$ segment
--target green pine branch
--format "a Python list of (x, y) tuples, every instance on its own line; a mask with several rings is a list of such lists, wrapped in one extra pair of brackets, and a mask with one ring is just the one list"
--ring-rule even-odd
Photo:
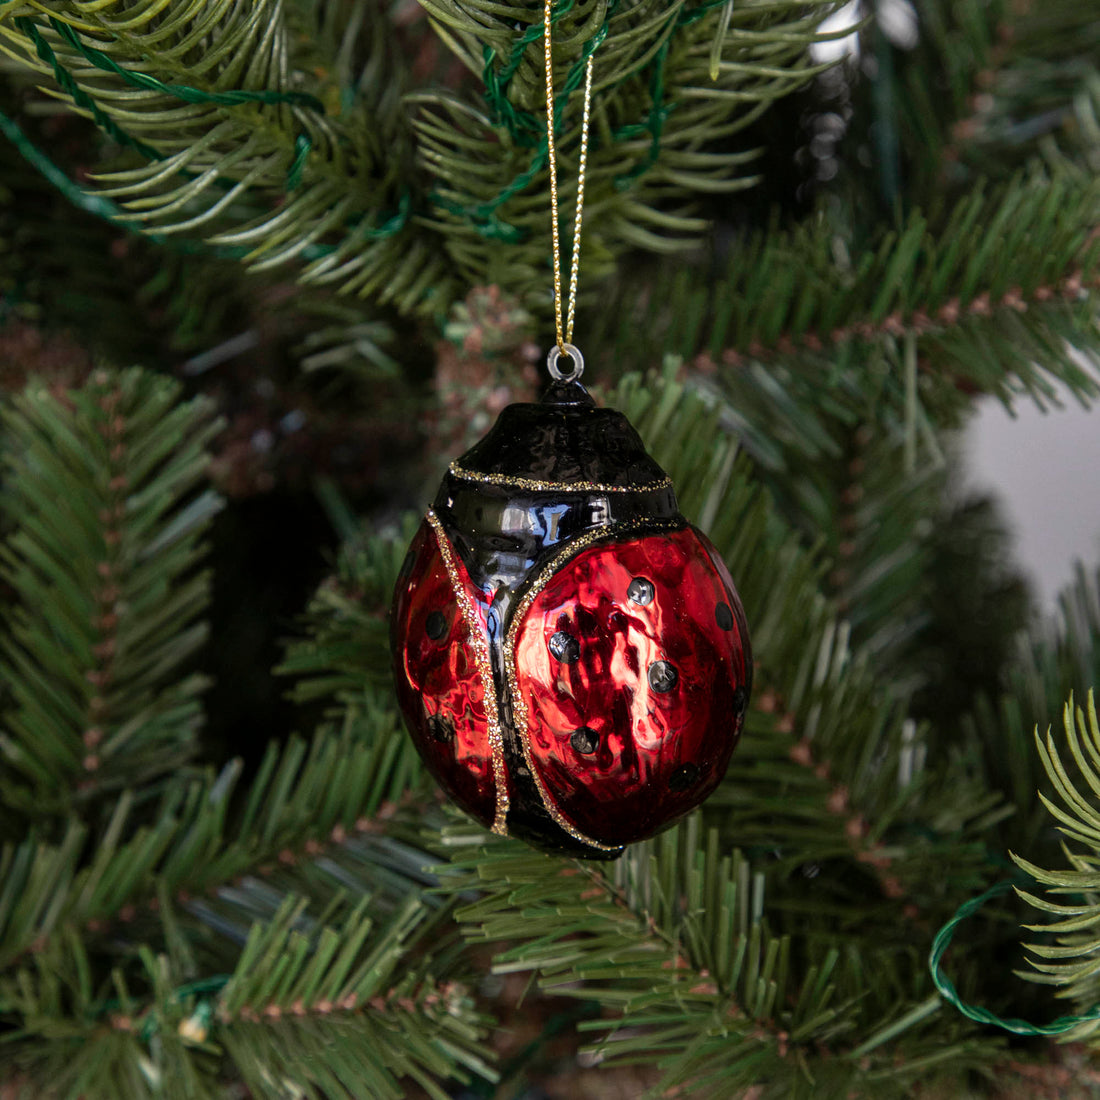
[(1096, 62), (1100, 38), (1093, 12), (1072, 0), (1035, 3), (917, 0), (922, 37), (916, 49), (898, 58), (896, 90), (904, 142), (916, 193), (929, 197), (981, 177), (1003, 178), (1040, 152), (1054, 162), (1067, 159), (1082, 167), (1093, 163), (1099, 145), (1095, 120), (1100, 67)]
[(453, 852), (451, 864), (442, 871), (448, 890), (476, 892), (477, 899), (457, 912), (470, 939), (497, 946), (493, 972), (534, 971), (547, 991), (597, 1001), (608, 1015), (590, 1026), (607, 1033), (590, 1047), (607, 1064), (656, 1061), (665, 1074), (655, 1096), (674, 1084), (695, 1089), (709, 1083), (710, 1058), (720, 1055), (726, 1088), (737, 1089), (779, 1077), (793, 1088), (800, 1075), (796, 1058), (787, 1061), (779, 1048), (793, 1033), (795, 1045), (846, 1031), (852, 1006), (835, 1004), (835, 985), (830, 979), (836, 956), (823, 958), (810, 971), (794, 1012), (789, 1011), (790, 941), (771, 937), (760, 922), (761, 886), (739, 855), (720, 857), (717, 833), (710, 833), (704, 853), (699, 844), (697, 816), (688, 825), (631, 848), (612, 879), (579, 865), (538, 855), (513, 842), (482, 845), (484, 837), (459, 828), (444, 834)]
[[(6, 1036), (11, 1061), (45, 1083), (43, 1095), (64, 1097), (218, 1096), (227, 1071), (235, 1074), (259, 1096), (402, 1097), (404, 1078), (412, 1078), (439, 1100), (448, 1095), (440, 1082), (495, 1076), (482, 1057), (483, 1025), (463, 984), (433, 978), (434, 968), (448, 970), (438, 908), (416, 898), (414, 882), (389, 913), (367, 896), (342, 914), (329, 912), (311, 920), (305, 901), (287, 896), (269, 920), (253, 922), (243, 947), (229, 941), (235, 962), (229, 973), (195, 980), (189, 952), (160, 952), (141, 944), (101, 987), (92, 976), (96, 968), (82, 940), (70, 934), (36, 955), (31, 965), (0, 979), (0, 1011), (19, 1021), (18, 1030)], [(173, 918), (167, 908), (161, 914), (171, 948)]]
[[(178, 234), (207, 241), (258, 270), (305, 260), (304, 279), (412, 307), (449, 277), (439, 253), (408, 219), (412, 197), (399, 186), (397, 176), (411, 155), (403, 109), (392, 91), (404, 79), (398, 74), (376, 86), (363, 75), (388, 72), (393, 60), (385, 45), (393, 27), (366, 1), (345, 5), (346, 23), (326, 7), (318, 23), (280, 0), (263, 0), (263, 5), (242, 8), (192, 3), (164, 21), (148, 6), (118, 3), (90, 12), (74, 4), (8, 4), (0, 15), (0, 40), (9, 56), (61, 82), (61, 93), (123, 145), (138, 150), (142, 165), (113, 167), (100, 177), (107, 187), (98, 194), (121, 200), (120, 218), (161, 238)], [(206, 36), (216, 43), (197, 63), (191, 52)]]
[[(219, 774), (173, 781), (146, 823), (135, 814), (133, 795), (123, 794), (105, 828), (91, 836), (85, 826), (73, 820), (62, 839), (52, 843), (33, 836), (0, 852), (0, 967), (11, 964), (29, 951), (38, 951), (67, 929), (78, 928), (89, 934), (107, 933), (115, 923), (153, 920), (162, 892), (180, 902), (199, 895), (213, 895), (248, 874), (276, 879), (281, 888), (301, 890), (301, 869), (313, 855), (324, 854), (338, 866), (342, 843), (348, 842), (347, 860), (363, 859), (363, 848), (351, 842), (372, 830), (376, 816), (392, 814), (395, 803), (422, 779), (415, 751), (389, 711), (367, 697), (348, 705), (343, 730), (322, 729), (309, 744), (298, 738), (267, 750), (257, 774), (241, 786), (242, 763), (234, 761)], [(86, 844), (94, 839), (94, 856), (85, 860)]]
[(0, 575), (16, 597), (4, 611), (5, 636), (0, 646), (0, 669), (11, 699), (2, 720), (0, 789), (5, 806), (30, 819), (81, 812), (106, 794), (150, 783), (177, 770), (192, 755), (202, 716), (199, 698), (205, 680), (189, 668), (207, 633), (202, 618), (208, 599), (209, 577), (200, 570), (203, 533), (221, 502), (201, 485), (208, 460), (204, 448), (218, 428), (204, 402), (179, 403), (179, 385), (138, 369), (119, 373), (98, 370), (81, 389), (54, 395), (35, 383), (2, 414), (6, 440), (4, 489), (0, 504), (16, 527), (0, 550)]
[[(559, 188), (566, 209), (576, 198), (581, 119), (578, 87), (584, 55), (594, 56), (592, 137), (587, 164), (584, 268), (589, 285), (612, 273), (615, 257), (628, 247), (667, 253), (697, 242), (709, 226), (685, 193), (730, 192), (754, 185), (759, 177), (746, 170), (759, 150), (731, 147), (732, 140), (774, 102), (802, 86), (824, 67), (811, 65), (807, 47), (821, 39), (820, 23), (837, 6), (829, 0), (807, 4), (721, 5), (599, 3), (583, 14), (565, 6), (553, 32), (557, 62), (555, 107), (559, 114)], [(426, 4), (455, 52), (486, 79), (485, 106), (444, 91), (418, 92), (409, 99), (421, 108), (415, 122), (422, 160), (435, 176), (443, 207), (439, 217), (457, 260), (475, 281), (490, 270), (493, 282), (508, 286), (521, 300), (540, 301), (549, 246), (546, 200), (548, 181), (540, 116), (545, 99), (539, 10), (498, 4)]]
[(469, 1071), (492, 1081), (494, 1073), (481, 1056), (483, 1033), (467, 991), (454, 983), (440, 989), (426, 974), (425, 962), (409, 958), (409, 942), (415, 932), (422, 938), (429, 907), (413, 897), (377, 932), (360, 904), (340, 927), (328, 926), (312, 937), (293, 930), (303, 906), (288, 899), (270, 926), (254, 925), (232, 977), (219, 997), (213, 1041), (223, 1034), (226, 1050), (251, 1088), (265, 1095), (278, 1080), (320, 1089), (326, 1096), (402, 1097), (399, 1079), (410, 1075), (438, 1100), (449, 1095), (436, 1082), (455, 1077), (469, 1081)]
[(270, 750), (256, 777), (242, 787), (239, 763), (200, 782), (174, 784), (151, 823), (142, 825), (129, 796), (123, 796), (105, 833), (92, 837), (75, 821), (60, 846), (29, 842), (3, 851), (0, 863), (0, 1020), (16, 1030), (9, 1035), (10, 1061), (60, 1096), (147, 1096), (150, 1090), (200, 1096), (217, 1095), (228, 1070), (266, 1096), (316, 1088), (332, 1095), (404, 1096), (400, 1078), (413, 1078), (434, 1097), (446, 1096), (438, 1081), (493, 1076), (483, 1057), (483, 1026), (460, 980), (466, 964), (455, 942), (448, 905), (427, 892), (436, 882), (426, 869), (437, 858), (414, 846), (426, 819), (422, 807), (403, 814), (394, 804), (418, 772), (411, 744), (386, 713), (345, 700), (349, 727), (317, 734), (308, 756), (301, 741)]
[[(456, 281), (507, 283), (521, 299), (542, 302), (548, 250), (545, 141), (534, 77), (540, 52), (537, 12), (509, 5), (427, 5), (444, 42), (485, 80), (483, 104), (445, 90), (404, 94), (406, 78), (383, 47), (394, 28), (364, 0), (323, 6), (313, 18), (276, 0), (245, 10), (192, 3), (165, 21), (152, 8), (115, 3), (89, 10), (61, 1), (47, 5), (11, 2), (0, 13), (0, 41), (8, 55), (59, 83), (59, 95), (145, 161), (101, 172), (102, 197), (119, 201), (119, 217), (155, 235), (200, 237), (260, 271), (294, 261), (304, 280), (421, 311), (453, 298)], [(667, 251), (698, 239), (707, 226), (688, 205), (667, 203), (668, 195), (688, 187), (703, 192), (735, 190), (755, 182), (742, 171), (753, 150), (728, 150), (728, 139), (823, 68), (809, 63), (808, 46), (820, 38), (819, 25), (840, 1), (781, 2), (745, 7), (680, 1), (672, 6), (597, 4), (584, 14), (566, 7), (558, 19), (554, 43), (571, 68), (561, 95), (564, 196), (575, 186), (578, 113), (564, 108), (580, 70), (576, 52), (598, 50), (597, 103), (589, 168), (589, 278), (609, 273), (614, 255), (631, 246)], [(416, 164), (431, 190), (397, 184)], [(188, 50), (206, 35), (218, 43), (196, 63)]]
[(905, 425), (895, 423), (877, 431), (868, 425), (855, 430), (839, 463), (822, 463), (796, 486), (798, 517), (807, 532), (825, 540), (827, 553), (835, 563), (827, 578), (828, 589), (852, 627), (855, 644), (869, 654), (880, 676), (888, 672), (893, 692), (905, 698), (926, 683), (932, 671), (912, 656), (931, 620), (930, 610), (933, 518), (942, 513), (946, 482), (944, 466), (933, 461), (917, 462), (913, 449), (905, 448)]
[(476, 892), (478, 898), (457, 912), (473, 942), (497, 945), (494, 972), (532, 971), (546, 991), (598, 1002), (603, 1016), (579, 1025), (594, 1036), (588, 1051), (605, 1065), (656, 1064), (662, 1075), (650, 1094), (714, 1095), (715, 1091), (754, 1088), (761, 1098), (861, 1095), (905, 1095), (910, 1081), (930, 1079), (938, 1065), (956, 1069), (985, 1061), (992, 1053), (954, 1027), (949, 1042), (926, 1023), (938, 1010), (934, 999), (905, 1012), (862, 1014), (858, 989), (869, 977), (831, 943), (769, 932), (765, 919), (764, 875), (754, 872), (736, 851), (725, 853), (717, 831), (701, 832), (699, 814), (683, 825), (630, 849), (610, 873), (537, 855), (512, 842), (485, 842), (484, 834), (456, 827), (443, 835), (454, 856), (442, 873), (446, 889)]
[(836, 226), (822, 214), (797, 229), (757, 232), (733, 253), (723, 276), (704, 285), (691, 269), (647, 271), (644, 289), (628, 280), (593, 320), (602, 354), (612, 361), (652, 362), (656, 354), (675, 354), (696, 365), (701, 383), (717, 390), (728, 402), (746, 446), (767, 471), (843, 455), (837, 424), (853, 429), (869, 416), (904, 426), (907, 445), (921, 457), (937, 454), (936, 430), (957, 420), (974, 392), (992, 393), (1007, 403), (1025, 393), (1044, 406), (1057, 403), (1057, 382), (1085, 401), (1098, 392), (1094, 300), (1100, 272), (1100, 239), (1093, 233), (1100, 213), (1100, 190), (1091, 176), (1034, 170), (1001, 187), (975, 190), (934, 220), (915, 212), (895, 231), (885, 230), (857, 252), (840, 245)]
[[(1035, 729), (1035, 742), (1042, 765), (1054, 789), (1055, 797), (1039, 796), (1063, 837), (1062, 852), (1070, 866), (1049, 871), (1013, 852), (1013, 860), (1044, 889), (1042, 896), (1018, 888), (1017, 893), (1047, 917), (1046, 922), (1026, 925), (1030, 931), (1053, 936), (1053, 940), (1034, 941), (1026, 945), (1034, 971), (1020, 974), (1033, 982), (1057, 986), (1059, 995), (1073, 1001), (1075, 1012), (1095, 1016), (1100, 997), (1100, 965), (1095, 957), (1100, 943), (1100, 904), (1097, 899), (1100, 877), (1100, 729), (1094, 695), (1090, 689), (1086, 708), (1074, 705), (1072, 696), (1064, 708), (1063, 721), (1067, 754), (1064, 758), (1057, 739), (1049, 728), (1044, 739)], [(1094, 1046), (1100, 1019), (1091, 1018), (1069, 1032), (1066, 1039), (1087, 1040)]]
[(1050, 859), (1049, 817), (1035, 793), (1046, 786), (1041, 760), (1033, 750), (1034, 728), (1048, 726), (1053, 717), (1064, 710), (1064, 700), (1073, 696), (1084, 697), (1100, 679), (1100, 587), (1096, 573), (1078, 564), (1076, 578), (1059, 595), (1059, 613), (1053, 625), (1039, 625), (1017, 640), (1014, 651), (995, 692), (977, 695), (961, 722), (962, 731), (981, 757), (986, 786), (999, 789), (1017, 805), (1017, 815), (1010, 824), (1012, 846), (1037, 858)]

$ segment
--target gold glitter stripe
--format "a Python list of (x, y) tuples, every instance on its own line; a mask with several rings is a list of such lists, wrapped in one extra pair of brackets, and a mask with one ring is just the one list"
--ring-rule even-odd
[(469, 481), (505, 487), (539, 491), (574, 492), (597, 492), (618, 493), (654, 491), (672, 488), (672, 481), (667, 476), (658, 481), (630, 486), (616, 486), (584, 481), (580, 482), (567, 482), (543, 481), (535, 479), (471, 471), (459, 466), (457, 462), (452, 462), (449, 467), (449, 471), (453, 476)]
[[(523, 618), (534, 600), (554, 575), (562, 563), (593, 543), (611, 538), (619, 539), (642, 527), (651, 530), (665, 526), (646, 520), (610, 527), (592, 529), (574, 538), (539, 574), (514, 610), (503, 648), (505, 675), (511, 691), (515, 726), (527, 765), (545, 808), (557, 825), (576, 840), (602, 851), (622, 851), (623, 845), (604, 845), (581, 833), (560, 812), (551, 800), (541, 778), (535, 769), (528, 736), (528, 711), (519, 687), (516, 669), (515, 648), (517, 637)], [(679, 529), (680, 525), (669, 524), (668, 529)]]
[(479, 617), (458, 573), (453, 552), (439, 519), (430, 508), (425, 516), (432, 527), (457, 601), (467, 627), (470, 644), (474, 652), (478, 671), (483, 681), (489, 743), (495, 787), (495, 815), (491, 831), (502, 836), (507, 836), (506, 819), (510, 802), (504, 753), (503, 736), (500, 725), (491, 661), (487, 638)]

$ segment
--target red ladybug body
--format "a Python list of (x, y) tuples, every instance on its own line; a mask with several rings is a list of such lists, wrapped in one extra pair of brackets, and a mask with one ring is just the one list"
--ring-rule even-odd
[(391, 623), (396, 690), (407, 724), (428, 768), (454, 801), (484, 825), (555, 852), (597, 859), (615, 858), (625, 845), (652, 835), (692, 810), (718, 786), (740, 734), (752, 676), (747, 630), (734, 585), (712, 545), (679, 515), (670, 483), (620, 413), (596, 407), (578, 382), (558, 383), (540, 404), (509, 406), (489, 435), (451, 467), (434, 505), (414, 539), (397, 585)]

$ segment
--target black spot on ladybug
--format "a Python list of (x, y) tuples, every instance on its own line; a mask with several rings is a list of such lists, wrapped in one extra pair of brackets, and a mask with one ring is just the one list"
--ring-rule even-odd
[(597, 750), (599, 743), (599, 738), (597, 732), (588, 727), (581, 727), (571, 734), (570, 743), (574, 750), (580, 754), (589, 755)]
[(549, 639), (548, 646), (551, 655), (560, 662), (568, 664), (576, 662), (580, 656), (580, 645), (576, 638), (564, 631), (558, 631)]
[(454, 737), (454, 728), (453, 721), (447, 717), (439, 714), (433, 714), (428, 717), (427, 723), (428, 731), (434, 740), (443, 743), (451, 741)]
[(656, 692), (663, 694), (670, 692), (675, 686), (678, 680), (678, 673), (674, 666), (666, 661), (656, 661), (648, 667), (648, 680), (651, 688)]
[(733, 707), (736, 718), (740, 718), (744, 715), (747, 705), (748, 695), (744, 687), (737, 687), (733, 696)]
[(428, 615), (426, 623), (426, 631), (429, 637), (433, 640), (439, 640), (446, 633), (447, 627), (447, 620), (444, 614), (438, 610), (434, 610)]
[(410, 549), (406, 554), (399, 572), (399, 579), (405, 579), (411, 573), (416, 557), (415, 553)]
[(628, 599), (633, 603), (639, 606), (646, 606), (652, 602), (655, 594), (654, 584), (646, 578), (636, 577), (631, 580), (627, 590)]
[(687, 790), (698, 782), (701, 773), (698, 766), (692, 763), (687, 763), (678, 767), (671, 775), (669, 781), (669, 789), (676, 792), (682, 792)]
[(734, 623), (734, 619), (732, 611), (729, 605), (724, 602), (719, 602), (716, 607), (715, 614), (716, 622), (720, 629), (725, 630), (731, 630)]

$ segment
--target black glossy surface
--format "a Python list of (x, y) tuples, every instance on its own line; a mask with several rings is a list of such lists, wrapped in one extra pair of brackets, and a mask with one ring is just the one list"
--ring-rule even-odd
[(580, 382), (553, 384), (539, 403), (516, 403), (505, 408), (488, 434), (457, 460), (460, 467), (471, 471), (554, 482), (565, 488), (582, 481), (626, 488), (664, 480), (665, 474), (647, 452), (639, 436), (623, 414), (614, 409), (597, 407)]
[(434, 505), (477, 585), (494, 590), (499, 586), (515, 587), (543, 555), (564, 545), (593, 528), (671, 522), (684, 525), (672, 488), (633, 492), (604, 493), (568, 490), (534, 492), (468, 481), (448, 474), (444, 479)]

